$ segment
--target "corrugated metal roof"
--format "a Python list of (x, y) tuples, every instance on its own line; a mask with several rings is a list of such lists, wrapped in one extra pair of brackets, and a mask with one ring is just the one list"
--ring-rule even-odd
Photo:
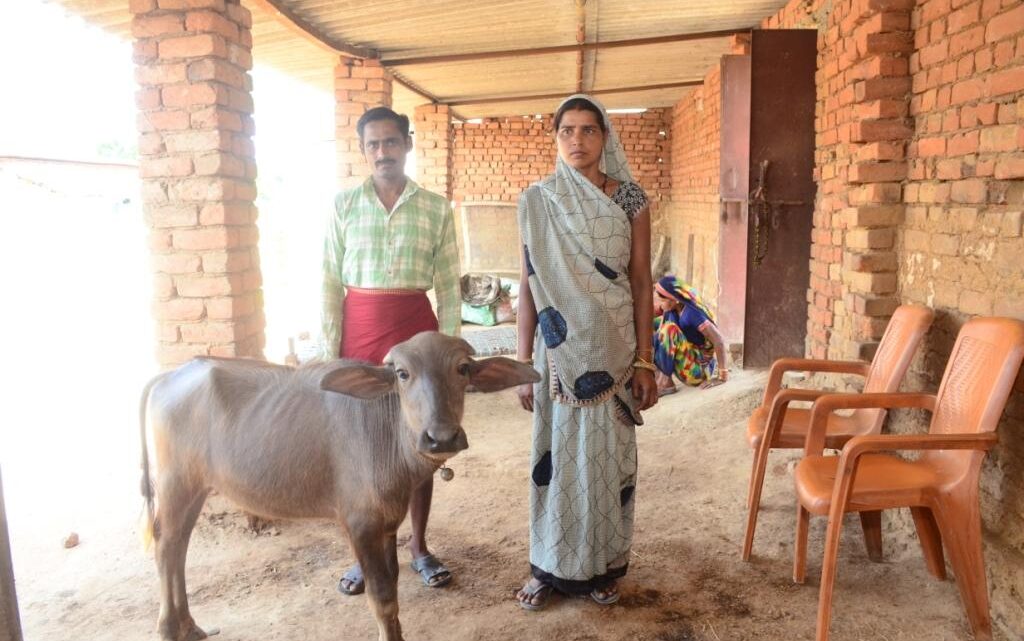
[[(257, 64), (267, 64), (326, 90), (332, 90), (333, 70), (339, 56), (299, 31), (294, 23), (270, 10), (275, 4), (311, 26), (321, 38), (333, 43), (376, 50), (386, 65), (389, 60), (571, 45), (576, 43), (578, 9), (575, 0), (444, 0), (242, 0), (253, 13), (254, 58)], [(562, 53), (395, 66), (393, 72), (443, 102), (576, 92), (577, 53)], [(593, 43), (752, 27), (785, 5), (786, 0), (586, 0), (584, 10), (586, 42)], [(720, 37), (696, 41), (674, 42), (584, 52), (584, 90), (621, 88), (697, 80), (728, 50), (728, 39)], [(87, 21), (130, 38), (129, 0), (55, 0)], [(549, 112), (556, 99), (458, 105), (456, 112), (466, 118)], [(683, 88), (601, 95), (608, 107), (654, 107), (672, 105), (687, 90)], [(394, 106), (405, 111), (428, 100), (396, 84)]]

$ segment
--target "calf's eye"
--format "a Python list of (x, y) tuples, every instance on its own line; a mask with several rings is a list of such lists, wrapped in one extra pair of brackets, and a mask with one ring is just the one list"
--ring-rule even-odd
[(408, 380), (410, 377), (409, 373), (406, 370), (400, 369), (395, 372), (397, 376), (400, 380), (404, 381)]
[(470, 372), (470, 367), (468, 363), (464, 363), (459, 365), (457, 370), (460, 375), (464, 376), (468, 376)]

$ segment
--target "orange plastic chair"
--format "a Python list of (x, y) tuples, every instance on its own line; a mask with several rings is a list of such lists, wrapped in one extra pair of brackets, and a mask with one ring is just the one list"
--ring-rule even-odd
[[(937, 394), (838, 394), (821, 396), (813, 405), (804, 458), (798, 463), (794, 476), (798, 499), (796, 539), (793, 578), (801, 584), (805, 577), (809, 515), (828, 515), (817, 622), (816, 641), (827, 641), (842, 520), (845, 512), (873, 512), (902, 507), (910, 507), (930, 574), (945, 579), (944, 547), (948, 555), (975, 639), (991, 640), (992, 630), (982, 550), (980, 507), (978, 495), (981, 465), (986, 451), (996, 445), (996, 428), (1024, 358), (1024, 322), (1005, 318), (979, 318), (967, 322), (959, 333)], [(861, 435), (848, 441), (839, 456), (823, 456), (829, 415), (838, 409), (867, 408), (920, 408), (933, 412), (928, 435)], [(912, 461), (879, 452), (897, 450), (922, 451), (920, 458)]]
[[(863, 393), (896, 392), (922, 339), (929, 329), (934, 316), (933, 309), (917, 305), (902, 305), (895, 310), (871, 363), (860, 361), (835, 361), (795, 358), (782, 358), (773, 363), (761, 405), (753, 413), (748, 421), (747, 438), (755, 452), (748, 494), (748, 517), (741, 559), (750, 559), (768, 456), (772, 448), (797, 449), (803, 447), (809, 424), (810, 413), (808, 409), (789, 408), (792, 401), (812, 401), (829, 391), (804, 389), (780, 389), (783, 375), (786, 371), (810, 371), (864, 375)], [(839, 450), (852, 436), (879, 433), (886, 414), (884, 408), (857, 409), (851, 416), (828, 416), (825, 446)], [(869, 557), (876, 561), (881, 561), (881, 537), (880, 514), (861, 513)]]

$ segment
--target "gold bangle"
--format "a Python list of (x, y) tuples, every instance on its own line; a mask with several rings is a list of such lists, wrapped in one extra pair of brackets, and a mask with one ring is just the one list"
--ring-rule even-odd
[(645, 361), (641, 359), (637, 359), (633, 364), (633, 368), (644, 369), (654, 372), (656, 369), (652, 363)]
[(533, 358), (529, 358), (525, 359), (517, 358), (517, 362), (518, 361), (522, 363), (532, 365), (534, 364), (534, 360)]

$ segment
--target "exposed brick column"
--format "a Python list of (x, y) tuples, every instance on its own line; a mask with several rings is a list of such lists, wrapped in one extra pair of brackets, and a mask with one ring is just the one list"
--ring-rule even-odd
[(256, 196), (251, 87), (251, 14), (235, 0), (130, 0), (136, 69), (140, 167), (143, 207), (151, 231), (150, 246), (153, 254), (155, 315), (160, 324), (158, 358), (162, 366), (172, 366), (196, 355), (261, 357), (265, 338), (254, 200)]
[(453, 137), (451, 111), (447, 105), (433, 104), (425, 104), (415, 108), (413, 127), (415, 131), (416, 143), (417, 182), (426, 189), (442, 195), (451, 200), (453, 191), (452, 170), (452, 145)]
[(359, 117), (371, 108), (379, 106), (392, 106), (392, 82), (390, 74), (377, 60), (358, 60), (343, 58), (335, 68), (336, 132), (336, 163), (339, 186), (344, 189), (357, 185), (371, 174), (359, 149), (359, 141), (356, 127)]
[(907, 56), (913, 51), (913, 37), (909, 30), (913, 0), (869, 0), (865, 2), (836, 4), (819, 48), (819, 105), (816, 171), (819, 182), (819, 198), (815, 213), (809, 298), (808, 353), (814, 357), (845, 358), (870, 358), (897, 303), (897, 260), (894, 248), (895, 229), (903, 221), (902, 182), (907, 176), (906, 146), (914, 131), (908, 117), (911, 80)]

